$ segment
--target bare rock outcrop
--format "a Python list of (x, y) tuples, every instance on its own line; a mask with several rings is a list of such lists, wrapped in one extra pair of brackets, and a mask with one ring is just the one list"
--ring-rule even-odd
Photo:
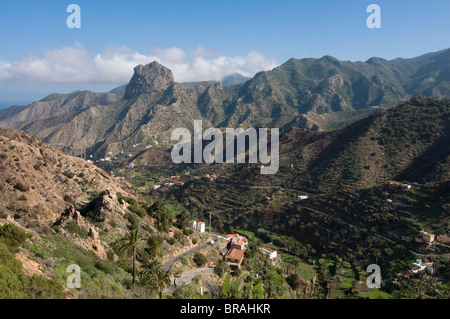
[(171, 70), (163, 66), (156, 61), (146, 65), (141, 65), (137, 66), (134, 70), (134, 74), (132, 78), (126, 88), (124, 98), (127, 99), (134, 97), (141, 94), (150, 94), (159, 92), (163, 92), (169, 88), (170, 86), (174, 84), (174, 78)]

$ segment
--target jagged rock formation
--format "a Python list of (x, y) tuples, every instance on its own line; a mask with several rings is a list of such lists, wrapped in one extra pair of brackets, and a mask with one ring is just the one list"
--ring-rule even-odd
[(149, 94), (163, 92), (169, 88), (170, 86), (174, 84), (174, 80), (172, 72), (167, 68), (161, 65), (157, 62), (153, 62), (145, 66), (141, 65), (137, 66), (134, 70), (134, 74), (126, 88), (124, 98), (127, 99), (138, 96), (142, 94)]

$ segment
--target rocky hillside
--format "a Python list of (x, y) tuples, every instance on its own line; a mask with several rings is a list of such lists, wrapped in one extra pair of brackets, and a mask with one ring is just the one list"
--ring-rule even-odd
[[(142, 244), (137, 252), (138, 266), (156, 256), (164, 261), (206, 240), (200, 233), (185, 232), (173, 226), (171, 220), (177, 215), (162, 203), (143, 203), (126, 182), (79, 158), (73, 157), (49, 148), (39, 139), (25, 132), (11, 129), (0, 129), (0, 298), (120, 298), (151, 297), (153, 292), (141, 289), (130, 292), (132, 267), (130, 258), (119, 258), (121, 240), (131, 230), (138, 230), (142, 236)], [(82, 288), (77, 290), (66, 289), (67, 267), (72, 264), (80, 266), (82, 270)], [(146, 246), (147, 241), (158, 241), (161, 251), (153, 257)]]
[(341, 128), (371, 114), (377, 109), (391, 107), (416, 95), (439, 97), (449, 97), (450, 91), (449, 65), (450, 49), (411, 59), (399, 59), (388, 61), (377, 57), (364, 62), (341, 61), (329, 56), (318, 59), (292, 59), (271, 71), (257, 73), (253, 79), (233, 86), (225, 86), (220, 83), (205, 82), (187, 87), (175, 82), (171, 71), (156, 62), (136, 68), (130, 83), (126, 86), (124, 97), (120, 100), (120, 95), (79, 92), (62, 96), (51, 96), (22, 110), (17, 108), (3, 112), (0, 126), (27, 130), (43, 139), (48, 144), (65, 147), (65, 151), (85, 150), (99, 158), (110, 153), (114, 156), (136, 144), (152, 145), (169, 143), (171, 130), (178, 127), (192, 128), (193, 121), (202, 119), (205, 127), (279, 127), (286, 130), (293, 126), (315, 131), (320, 131)]
[(79, 158), (73, 157), (47, 147), (41, 140), (22, 131), (6, 129), (0, 129), (0, 183), (2, 200), (0, 209), (20, 219), (53, 219), (58, 217), (69, 204), (84, 201), (89, 198), (88, 191), (108, 191), (113, 194), (120, 192), (128, 195), (131, 189), (129, 185)]

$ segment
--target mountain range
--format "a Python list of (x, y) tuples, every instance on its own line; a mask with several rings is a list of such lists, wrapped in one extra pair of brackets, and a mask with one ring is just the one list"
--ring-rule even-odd
[(53, 94), (26, 107), (14, 107), (0, 111), (0, 127), (25, 130), (41, 138), (50, 145), (75, 154), (86, 151), (96, 158), (130, 149), (136, 143), (151, 145), (158, 143), (169, 143), (171, 130), (178, 127), (192, 129), (194, 120), (203, 120), (205, 127), (280, 127), (284, 131), (292, 127), (304, 128), (313, 131), (326, 131), (341, 128), (373, 113), (377, 110), (394, 106), (416, 95), (441, 98), (450, 98), (450, 49), (410, 59), (385, 60), (380, 58), (372, 58), (365, 62), (340, 61), (330, 56), (325, 56), (319, 59), (291, 59), (273, 70), (258, 73), (250, 80), (226, 87), (222, 82), (204, 82), (188, 86), (176, 83), (170, 70), (156, 62), (136, 67), (132, 78), (125, 88), (123, 95), (119, 88), (111, 93), (75, 92), (68, 94)]

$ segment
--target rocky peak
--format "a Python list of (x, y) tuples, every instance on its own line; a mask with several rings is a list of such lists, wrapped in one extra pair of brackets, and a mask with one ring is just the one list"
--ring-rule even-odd
[(134, 70), (134, 74), (126, 88), (124, 98), (128, 99), (141, 94), (150, 94), (164, 91), (171, 86), (174, 82), (172, 71), (155, 61), (147, 65), (141, 65), (137, 66)]

